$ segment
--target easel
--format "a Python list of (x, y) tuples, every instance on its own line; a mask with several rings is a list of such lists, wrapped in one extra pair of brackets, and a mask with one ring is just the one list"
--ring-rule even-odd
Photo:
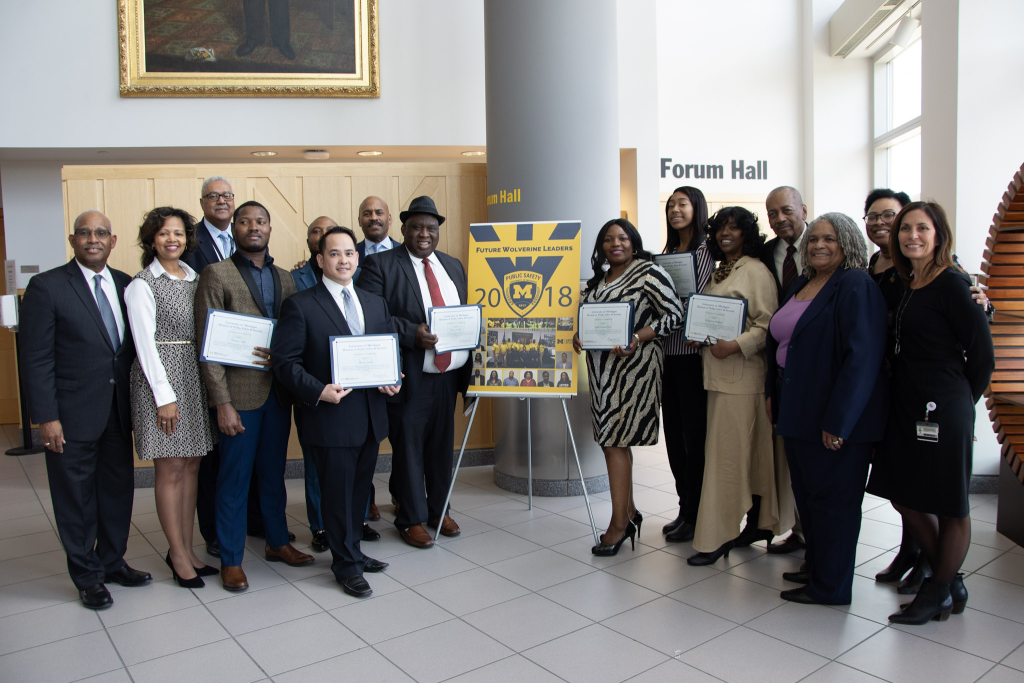
[[(532, 477), (532, 435), (531, 412), (531, 398), (538, 397), (560, 399), (568, 433), (578, 470), (592, 529), (595, 544), (600, 544), (597, 532), (591, 505), (576, 446), (569, 417), (566, 400), (572, 398), (572, 395), (554, 395), (548, 396), (505, 394), (498, 395), (473, 392), (467, 392), (467, 398), (475, 398), (470, 417), (454, 470), (450, 487), (442, 510), (447, 511), (463, 456), (465, 451), (469, 436), (481, 398), (485, 397), (500, 398), (516, 398), (527, 401), (528, 457), (528, 502), (529, 510), (533, 510)], [(439, 524), (433, 540), (437, 541), (441, 532), (441, 524)]]

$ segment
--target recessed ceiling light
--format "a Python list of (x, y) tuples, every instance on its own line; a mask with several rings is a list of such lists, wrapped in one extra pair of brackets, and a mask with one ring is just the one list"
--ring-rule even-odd
[(99, 150), (95, 153), (100, 154), (107, 154), (110, 153), (106, 150)]
[(468, 157), (483, 156), (487, 153), (484, 151), (474, 151), (463, 151), (461, 154)]
[(364, 151), (358, 151), (356, 155), (363, 156), (379, 156), (383, 154), (383, 151), (371, 150)]
[(250, 155), (257, 157), (265, 157), (276, 156), (278, 152), (270, 151), (253, 151)]
[(303, 151), (303, 157), (308, 160), (324, 160), (329, 158), (329, 152), (325, 150), (319, 149), (312, 149)]

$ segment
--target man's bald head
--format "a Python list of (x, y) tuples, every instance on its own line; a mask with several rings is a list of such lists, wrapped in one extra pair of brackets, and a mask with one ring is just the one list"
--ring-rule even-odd
[(797, 189), (790, 186), (780, 186), (770, 192), (766, 200), (766, 207), (769, 224), (776, 235), (792, 246), (801, 235), (807, 218), (807, 208), (804, 204), (800, 193)]
[(380, 197), (368, 196), (360, 203), (358, 211), (358, 222), (365, 238), (376, 243), (383, 241), (387, 236), (392, 220), (387, 204)]
[(334, 220), (326, 216), (320, 216), (312, 221), (309, 225), (307, 231), (307, 244), (311, 256), (315, 256), (319, 251), (319, 243), (320, 239), (330, 228), (339, 226)]
[(98, 273), (102, 272), (105, 267), (111, 251), (116, 244), (117, 238), (112, 234), (111, 223), (105, 215), (97, 210), (87, 210), (77, 216), (73, 224), (73, 230), (69, 240), (74, 252), (76, 260), (84, 266)]
[(100, 210), (90, 209), (83, 212), (76, 217), (73, 223), (73, 231), (79, 228), (87, 219), (94, 218), (98, 218), (109, 230), (111, 225), (109, 220)]

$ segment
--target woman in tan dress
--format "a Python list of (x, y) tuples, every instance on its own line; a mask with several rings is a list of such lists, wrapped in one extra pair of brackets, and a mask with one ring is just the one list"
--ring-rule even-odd
[(720, 264), (703, 293), (747, 299), (747, 318), (744, 333), (734, 340), (717, 342), (703, 347), (704, 383), (708, 393), (708, 421), (704, 476), (693, 546), (699, 552), (688, 559), (688, 563), (696, 566), (712, 564), (732, 549), (744, 515), (753, 507), (759, 508), (753, 515), (759, 529), (771, 529), (779, 523), (779, 507), (775, 479), (772, 426), (765, 409), (766, 358), (764, 352), (768, 324), (777, 307), (777, 290), (773, 276), (758, 258), (765, 238), (759, 233), (756, 216), (742, 207), (725, 207), (710, 219), (708, 245), (712, 255)]

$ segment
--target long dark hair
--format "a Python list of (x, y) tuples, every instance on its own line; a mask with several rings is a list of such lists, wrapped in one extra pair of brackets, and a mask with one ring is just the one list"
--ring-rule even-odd
[(759, 257), (765, 242), (765, 236), (760, 234), (757, 215), (740, 206), (731, 206), (720, 209), (709, 220), (709, 227), (707, 241), (709, 252), (714, 260), (721, 261), (725, 259), (725, 255), (717, 243), (716, 233), (732, 219), (734, 219), (738, 228), (742, 230), (744, 243), (742, 255), (754, 257)]
[(935, 230), (935, 245), (931, 263), (926, 266), (925, 272), (914, 274), (919, 278), (926, 278), (933, 272), (938, 272), (950, 267), (954, 267), (961, 270), (954, 260), (952, 253), (952, 232), (945, 212), (939, 204), (934, 202), (919, 201), (906, 204), (894, 220), (893, 228), (890, 233), (889, 244), (890, 256), (902, 280), (909, 285), (914, 264), (902, 252), (899, 241), (899, 233), (904, 218), (910, 211), (923, 210), (933, 223)]
[(176, 217), (180, 219), (184, 227), (186, 239), (185, 250), (180, 256), (193, 251), (197, 248), (198, 242), (196, 219), (183, 210), (172, 207), (157, 207), (147, 213), (139, 230), (138, 244), (142, 249), (141, 259), (143, 268), (148, 268), (156, 258), (156, 251), (154, 245), (155, 238), (169, 217)]
[[(705, 240), (707, 236), (708, 220), (708, 208), (704, 194), (697, 188), (690, 186), (681, 186), (673, 190), (672, 194), (683, 193), (688, 197), (693, 209), (693, 218), (690, 225), (692, 229), (690, 241), (685, 250), (690, 251), (696, 250)], [(668, 204), (666, 201), (666, 209), (667, 241), (662, 253), (674, 253), (680, 245), (680, 239), (678, 231), (673, 228), (668, 218)]]
[(603, 249), (603, 242), (607, 233), (611, 226), (618, 225), (627, 235), (633, 247), (633, 258), (650, 261), (654, 259), (651, 253), (644, 250), (641, 237), (637, 229), (627, 220), (623, 218), (616, 218), (603, 225), (597, 236), (591, 259), (594, 276), (587, 281), (587, 291), (595, 290), (604, 275), (604, 267), (607, 262)]

